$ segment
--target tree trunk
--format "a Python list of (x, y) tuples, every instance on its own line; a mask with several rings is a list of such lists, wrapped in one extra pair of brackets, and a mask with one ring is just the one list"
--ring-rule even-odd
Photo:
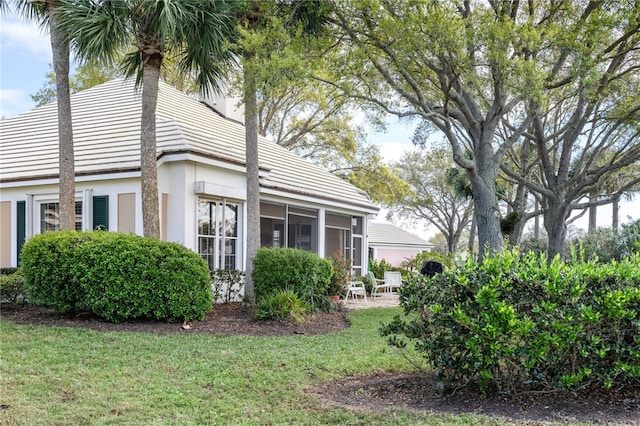
[[(56, 78), (56, 88), (58, 119), (59, 156), (59, 222), (61, 230), (75, 230), (75, 179), (73, 133), (69, 80), (69, 43), (66, 34), (59, 29), (57, 25), (56, 8), (51, 4), (47, 4), (50, 21), (50, 37), (52, 50), (53, 66)], [(83, 210), (87, 212), (87, 206), (83, 206)]]
[(496, 182), (499, 164), (493, 157), (493, 152), (490, 135), (494, 134), (485, 123), (484, 137), (478, 142), (478, 146), (475, 150), (475, 170), (469, 174), (472, 187), (474, 210), (476, 216), (479, 247), (478, 259), (481, 263), (485, 255), (492, 255), (502, 250), (502, 237), (500, 227), (500, 215), (496, 187)]
[(544, 225), (548, 235), (548, 243), (547, 250), (548, 260), (550, 261), (557, 255), (564, 259), (565, 255), (565, 240), (567, 232), (566, 222), (567, 214), (567, 207), (553, 200), (550, 200), (549, 205), (544, 217)]
[(612, 228), (616, 231), (619, 227), (619, 209), (620, 199), (621, 198), (617, 197), (613, 200), (612, 205)]
[[(590, 207), (589, 205), (588, 227), (588, 233), (590, 234), (594, 232), (597, 228), (597, 206), (593, 205), (591, 205)], [(591, 194), (589, 198), (590, 201), (593, 202), (597, 201), (597, 195)]]
[(260, 247), (260, 230), (259, 167), (257, 121), (256, 75), (253, 66), (253, 55), (245, 52), (244, 72), (245, 128), (246, 150), (247, 220), (246, 238), (247, 244), (247, 255), (245, 271), (245, 292), (244, 296), (245, 302), (251, 304), (255, 304), (255, 294), (252, 280), (253, 260)]
[[(536, 215), (534, 219), (534, 236), (537, 241), (539, 241), (540, 237), (540, 216)], [(537, 198), (536, 198), (535, 203), (535, 207), (533, 208), (537, 211), (540, 207), (540, 204)]]
[(143, 236), (158, 239), (160, 238), (158, 185), (157, 168), (156, 125), (156, 110), (160, 72), (162, 58), (160, 54), (151, 54), (146, 58), (143, 73), (142, 100), (141, 131), (141, 194), (142, 202)]
[(468, 248), (469, 253), (472, 254), (474, 253), (476, 235), (477, 225), (477, 221), (475, 213), (475, 209), (472, 214), (472, 219), (470, 227), (469, 235)]

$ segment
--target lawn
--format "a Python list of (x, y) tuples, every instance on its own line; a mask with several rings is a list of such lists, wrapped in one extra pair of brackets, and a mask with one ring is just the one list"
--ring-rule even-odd
[(86, 329), (16, 325), (6, 320), (0, 320), (0, 423), (4, 425), (99, 425), (104, 424), (163, 425), (244, 424), (248, 425), (313, 424), (396, 425), (439, 424), (500, 424), (489, 418), (471, 415), (455, 416), (415, 413), (398, 408), (377, 412), (353, 412), (340, 407), (328, 407), (311, 389), (344, 376), (362, 375), (378, 371), (411, 371), (412, 367), (378, 335), (378, 325), (400, 312), (400, 308), (376, 308), (350, 312), (351, 327), (343, 332), (314, 336), (267, 337), (223, 336), (192, 334), (160, 335), (126, 332), (100, 332)]

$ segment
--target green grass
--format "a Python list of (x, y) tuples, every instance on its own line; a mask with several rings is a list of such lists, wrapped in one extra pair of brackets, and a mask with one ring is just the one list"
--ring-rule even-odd
[(16, 325), (0, 319), (0, 403), (10, 408), (0, 410), (1, 425), (217, 425), (345, 424), (360, 425), (446, 425), (497, 424), (495, 420), (473, 415), (454, 416), (415, 413), (398, 408), (380, 412), (354, 412), (338, 407), (328, 407), (311, 391), (314, 387), (345, 376), (368, 374), (377, 371), (411, 371), (412, 367), (378, 335), (378, 325), (400, 312), (399, 308), (358, 310), (349, 315), (353, 326), (342, 332), (318, 336), (260, 337), (233, 337), (196, 334), (159, 335), (123, 332), (98, 332), (93, 330)]

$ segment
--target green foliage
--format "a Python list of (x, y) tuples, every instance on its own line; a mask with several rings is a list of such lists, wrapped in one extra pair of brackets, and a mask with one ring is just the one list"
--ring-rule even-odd
[(214, 300), (220, 303), (226, 303), (238, 301), (243, 290), (244, 284), (244, 272), (237, 270), (228, 270), (218, 269), (210, 272), (212, 284), (212, 288), (214, 295)]
[(476, 385), (487, 391), (506, 392), (529, 390), (579, 389), (587, 387), (636, 386), (640, 383), (640, 255), (617, 263), (599, 265), (593, 262), (562, 262), (557, 257), (549, 262), (544, 254), (522, 254), (513, 249), (485, 259), (482, 266), (471, 259), (456, 270), (449, 270), (431, 279), (421, 276), (413, 277), (405, 282), (400, 290), (400, 302), (410, 319), (396, 317), (394, 321), (382, 326), (381, 332), (394, 347), (406, 347), (408, 341), (414, 341), (417, 349), (428, 360), (444, 383), (451, 386)]
[(337, 252), (328, 257), (328, 259), (332, 266), (332, 272), (330, 282), (327, 291), (327, 295), (331, 296), (334, 295), (344, 295), (346, 291), (347, 283), (351, 275), (351, 260), (346, 258), (342, 252)]
[(521, 213), (515, 211), (511, 211), (513, 212), (508, 213), (505, 217), (500, 220), (500, 228), (501, 232), (505, 237), (511, 234), (522, 217)]
[(21, 266), (25, 280), (25, 288), (30, 304), (49, 307), (63, 313), (74, 312), (86, 309), (84, 302), (86, 297), (85, 290), (73, 280), (72, 267), (77, 261), (74, 254), (76, 248), (89, 240), (89, 233), (71, 232), (59, 232), (35, 235), (24, 244), (22, 251), (22, 261)]
[(385, 271), (390, 271), (394, 269), (385, 259), (381, 259), (379, 262), (374, 259), (369, 259), (369, 270), (378, 278), (382, 278)]
[(254, 269), (252, 274), (252, 278), (255, 288), (256, 299), (259, 300), (270, 295), (275, 291), (287, 289), (291, 289), (302, 299), (310, 302), (318, 295), (326, 295), (331, 278), (332, 270), (331, 263), (315, 254), (307, 251), (290, 248), (261, 248), (253, 260)]
[(304, 321), (304, 315), (312, 308), (300, 298), (296, 291), (289, 289), (282, 289), (276, 291), (271, 294), (261, 298), (256, 306), (255, 313), (256, 318), (263, 320), (275, 320), (293, 322), (300, 322)]
[(13, 267), (4, 267), (0, 268), (0, 275), (11, 275), (15, 273), (19, 270), (19, 268)]
[(420, 271), (423, 265), (428, 261), (434, 261), (439, 263), (448, 268), (455, 266), (454, 258), (450, 255), (446, 256), (438, 252), (428, 252), (424, 252), (418, 253), (415, 257), (409, 260), (405, 263), (405, 267), (411, 271)]
[(199, 255), (176, 243), (168, 243), (133, 235), (105, 232), (83, 232), (69, 231), (43, 234), (35, 236), (26, 243), (23, 249), (23, 268), (27, 293), (31, 303), (51, 307), (62, 312), (90, 311), (112, 322), (138, 318), (151, 318), (166, 321), (201, 319), (212, 307), (212, 295), (208, 267)]
[(593, 232), (571, 242), (571, 246), (575, 248), (579, 247), (586, 260), (595, 260), (604, 263), (614, 260), (620, 261), (624, 258), (640, 252), (640, 220), (631, 223), (622, 225), (618, 230), (607, 228), (598, 229)]
[(14, 304), (20, 300), (25, 301), (25, 297), (24, 278), (20, 270), (16, 268), (13, 269), (17, 269), (11, 274), (0, 274), (0, 302), (5, 303)]

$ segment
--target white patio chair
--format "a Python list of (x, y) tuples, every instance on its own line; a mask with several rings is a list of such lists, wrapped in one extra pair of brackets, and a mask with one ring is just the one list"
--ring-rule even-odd
[(389, 290), (389, 286), (387, 286), (384, 279), (380, 279), (376, 278), (372, 271), (368, 272), (368, 276), (372, 283), (371, 297), (375, 297), (379, 295), (381, 295), (381, 291), (384, 292)]
[(389, 291), (392, 292), (398, 289), (402, 286), (402, 280), (401, 273), (396, 271), (384, 271), (384, 281), (386, 286), (388, 286)]
[(350, 295), (355, 303), (357, 300), (357, 296), (361, 295), (364, 299), (365, 303), (367, 303), (366, 290), (364, 283), (361, 281), (349, 281), (347, 284), (347, 292), (345, 297), (345, 301), (347, 301)]

